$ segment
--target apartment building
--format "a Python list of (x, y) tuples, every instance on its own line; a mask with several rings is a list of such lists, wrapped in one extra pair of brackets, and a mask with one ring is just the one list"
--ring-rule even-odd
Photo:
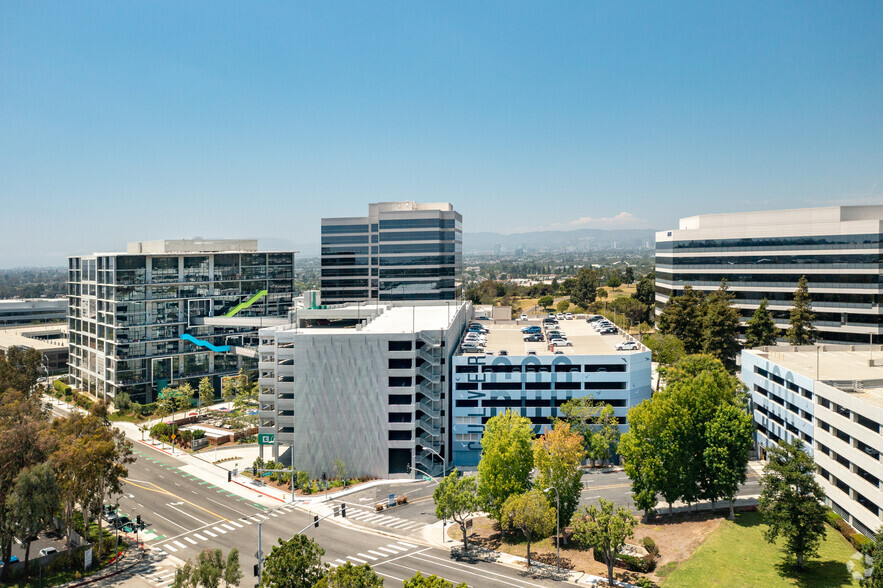
[(0, 327), (50, 322), (61, 322), (66, 321), (68, 298), (55, 298), (53, 299), (8, 299), (0, 300)]
[(259, 433), (272, 438), (271, 458), (288, 462), (292, 455), (297, 468), (309, 471), (314, 477), (333, 470), (334, 460), (343, 459), (351, 476), (414, 476), (417, 469), (436, 475), (442, 472), (444, 458), (449, 460), (448, 425), (445, 418), (450, 415), (447, 371), (472, 308), (470, 303), (452, 301), (405, 305), (398, 302), (353, 303), (332, 308), (298, 308), (288, 325), (261, 329), (258, 351), (259, 369)]
[[(188, 381), (195, 385), (202, 376), (212, 376), (216, 390), (220, 390), (220, 378), (237, 373), (241, 367), (256, 368), (256, 362), (231, 353), (215, 352), (210, 346), (221, 349), (230, 344), (240, 344), (258, 335), (254, 324), (236, 324), (237, 317), (286, 316), (294, 298), (294, 251), (258, 252), (256, 240), (206, 240), (196, 239), (129, 243), (126, 251), (69, 257), (68, 312), (71, 384), (105, 399), (125, 390), (137, 402), (151, 402), (164, 387)], [(236, 314), (212, 326), (212, 317)]]
[(881, 237), (883, 233), (883, 206), (835, 206), (822, 208), (702, 215), (681, 219), (677, 230), (658, 232), (656, 236), (656, 313), (661, 313), (671, 296), (682, 294), (685, 284), (707, 293), (717, 288), (725, 277), (744, 321), (750, 319), (762, 299), (767, 298), (771, 312), (779, 328), (786, 329), (793, 295), (800, 277), (806, 275), (821, 341), (876, 344), (881, 341)]
[(613, 406), (622, 432), (628, 429), (626, 417), (629, 408), (651, 397), (651, 352), (641, 345), (635, 351), (616, 351), (616, 345), (629, 338), (623, 334), (599, 335), (584, 319), (563, 320), (558, 328), (564, 332), (571, 345), (557, 348), (544, 342), (525, 342), (520, 325), (490, 325), (484, 353), (458, 353), (453, 357), (452, 392), (452, 441), (453, 463), (461, 469), (474, 469), (478, 464), (481, 453), (481, 439), (485, 425), (490, 418), (507, 410), (512, 410), (531, 420), (536, 434), (541, 434), (551, 426), (562, 404), (569, 400), (588, 396)]
[(329, 304), (369, 300), (389, 301), (454, 300), (462, 270), (462, 216), (448, 203), (384, 202), (370, 204), (368, 217), (323, 218), (321, 222), (321, 291), (323, 301)]
[(883, 522), (883, 465), (880, 458), (883, 453), (883, 346), (822, 345), (814, 347), (777, 347), (743, 350), (741, 376), (749, 390), (756, 429), (756, 442), (762, 456), (765, 449), (783, 439), (787, 441), (800, 437), (816, 464), (816, 477), (826, 492), (826, 503), (862, 534), (871, 538)]

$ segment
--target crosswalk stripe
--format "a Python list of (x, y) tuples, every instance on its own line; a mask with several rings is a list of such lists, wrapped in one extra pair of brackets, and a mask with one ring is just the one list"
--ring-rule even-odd
[(177, 549), (168, 544), (167, 544), (163, 546), (163, 547), (174, 553), (175, 551), (176, 553)]
[(371, 550), (367, 550), (369, 554), (370, 553), (381, 557), (386, 557), (388, 554), (375, 551)]
[(411, 523), (411, 521), (405, 520), (400, 520), (395, 523), (390, 525), (388, 525), (392, 528), (398, 528), (412, 524)]
[(418, 522), (414, 522), (407, 526), (401, 528), (401, 530), (413, 530), (421, 527), (424, 526), (424, 523)]
[(417, 545), (413, 545), (402, 541), (399, 541), (398, 544), (409, 548), (415, 548), (419, 547)]
[(221, 524), (221, 526), (229, 530), (230, 531), (235, 531), (236, 529), (236, 528), (227, 524)]
[(351, 556), (347, 556), (347, 560), (348, 559), (359, 564), (366, 564), (367, 562), (368, 561), (364, 560)]
[(385, 547), (396, 550), (400, 552), (404, 552), (408, 550), (402, 547), (401, 547), (394, 544), (389, 544)]
[(329, 566), (331, 566), (333, 568), (339, 567), (338, 564), (331, 562), (327, 562)]
[(387, 552), (390, 554), (395, 554), (399, 553), (399, 552), (395, 550), (389, 549), (382, 547), (376, 547), (376, 549), (380, 551)]
[(217, 537), (217, 534), (211, 533), (213, 532), (207, 530), (203, 530), (203, 532), (210, 536), (214, 538)]
[(208, 539), (198, 533), (195, 533), (194, 536), (195, 537), (201, 541), (205, 541)]
[(244, 518), (243, 519), (239, 519), (244, 523), (250, 525), (252, 524), (252, 521), (250, 519)]
[(373, 557), (363, 553), (357, 553), (358, 556), (364, 558), (368, 559), (372, 561), (376, 561), (378, 559), (375, 557)]
[(186, 549), (187, 546), (179, 541), (173, 541), (173, 543), (181, 549)]
[(340, 559), (337, 559), (335, 561), (340, 563), (338, 564), (344, 564), (349, 563), (345, 561)]
[(270, 513), (270, 516), (275, 517), (279, 516), (276, 514), (278, 513)]
[(231, 520), (230, 523), (231, 524), (239, 528), (243, 528), (243, 525), (239, 524), (238, 522), (234, 521)]
[(217, 526), (212, 527), (212, 529), (216, 531), (217, 531), (222, 534), (226, 534), (227, 532), (226, 530), (222, 529)]
[(190, 543), (195, 545), (197, 542), (189, 537), (185, 537), (184, 539)]

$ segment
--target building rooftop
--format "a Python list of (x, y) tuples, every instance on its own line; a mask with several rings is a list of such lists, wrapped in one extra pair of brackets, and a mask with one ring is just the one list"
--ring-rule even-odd
[(160, 240), (137, 242), (130, 242), (127, 246), (127, 252), (135, 254), (181, 253), (196, 252), (224, 252), (228, 251), (257, 252), (259, 242), (255, 239), (197, 239)]
[(813, 348), (805, 347), (796, 348), (784, 346), (768, 347), (746, 351), (800, 374), (850, 393), (850, 395), (883, 407), (883, 346), (877, 345), (852, 346), (834, 345), (821, 345)]
[[(372, 301), (368, 302), (334, 305), (328, 308), (310, 309), (297, 309), (297, 320), (302, 323), (307, 320), (349, 321), (348, 326), (317, 326), (299, 327), (297, 331), (312, 334), (335, 334), (380, 333), (389, 334), (447, 330), (460, 310), (466, 303), (458, 301), (429, 303), (414, 305), (389, 304)], [(289, 325), (274, 328), (281, 331), (294, 331), (294, 327)], [(357, 328), (353, 321), (367, 321), (361, 328)]]
[(62, 307), (66, 310), (69, 299), (65, 298), (22, 298), (0, 299), (0, 310), (14, 308), (16, 309), (43, 306)]
[(66, 349), (68, 344), (68, 323), (55, 323), (53, 324), (29, 325), (13, 327), (0, 328), (0, 349), (7, 349), (11, 347), (23, 347), (35, 349), (41, 352), (62, 349)]
[[(509, 355), (522, 356), (533, 350), (538, 355), (553, 355), (555, 351), (561, 351), (566, 355), (595, 355), (633, 353), (647, 350), (640, 346), (638, 351), (616, 351), (615, 346), (631, 338), (620, 332), (616, 334), (602, 335), (595, 331), (592, 324), (582, 319), (560, 320), (557, 330), (563, 331), (567, 339), (572, 342), (572, 346), (557, 347), (553, 351), (546, 342), (524, 342), (521, 329), (528, 326), (542, 325), (541, 320), (519, 321), (519, 324), (494, 325), (490, 324), (485, 325), (489, 330), (485, 352), (497, 355), (504, 349)], [(462, 355), (473, 355), (475, 354), (458, 352)]]

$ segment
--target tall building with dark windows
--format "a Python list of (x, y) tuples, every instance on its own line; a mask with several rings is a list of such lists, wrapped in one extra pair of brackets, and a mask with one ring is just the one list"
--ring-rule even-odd
[(369, 300), (391, 301), (452, 300), (456, 298), (457, 285), (462, 273), (462, 216), (448, 203), (386, 202), (370, 204), (368, 217), (323, 218), (321, 222), (321, 291), (323, 303), (332, 304)]
[(794, 292), (801, 276), (806, 276), (821, 341), (878, 344), (883, 334), (881, 320), (881, 277), (883, 246), (883, 206), (836, 206), (820, 208), (704, 215), (681, 219), (677, 230), (656, 232), (656, 313), (660, 313), (672, 296), (682, 294), (685, 284), (706, 293), (718, 288), (722, 279), (726, 278), (745, 323), (750, 319), (762, 299), (766, 298), (778, 327), (786, 330)]

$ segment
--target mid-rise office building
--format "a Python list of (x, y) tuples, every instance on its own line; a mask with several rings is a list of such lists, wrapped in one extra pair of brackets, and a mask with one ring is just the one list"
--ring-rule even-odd
[(449, 203), (433, 204), (410, 202), (370, 203), (368, 217), (323, 218), (321, 222), (321, 290), (323, 302), (329, 304), (369, 300), (389, 301), (450, 300), (456, 299), (457, 283), (462, 273), (462, 217)]
[(56, 323), (52, 324), (36, 324), (27, 326), (7, 327), (0, 328), (0, 356), (4, 356), (11, 348), (18, 347), (26, 349), (34, 349), (40, 352), (43, 357), (43, 375), (50, 375), (63, 373), (67, 370), (68, 360), (68, 328), (67, 323)]
[[(256, 367), (256, 362), (231, 353), (215, 352), (212, 346), (219, 349), (258, 336), (254, 324), (236, 325), (236, 317), (285, 316), (292, 305), (294, 285), (294, 252), (258, 252), (256, 240), (176, 240), (130, 243), (125, 253), (102, 253), (69, 257), (69, 302), (68, 311), (71, 384), (105, 399), (125, 390), (138, 402), (151, 402), (164, 387), (188, 381), (195, 385), (202, 376), (211, 376), (218, 391), (222, 376), (236, 374), (241, 367)], [(217, 324), (208, 324), (211, 318), (236, 315)]]
[(741, 378), (749, 390), (756, 429), (756, 441), (761, 456), (765, 456), (766, 448), (782, 440), (801, 439), (816, 465), (816, 477), (825, 491), (827, 504), (857, 530), (869, 538), (881, 527), (883, 512), (883, 435), (883, 346), (822, 345), (814, 347), (773, 347), (742, 351)]
[(61, 322), (66, 320), (68, 302), (67, 298), (55, 298), (53, 299), (10, 299), (0, 300), (0, 327), (50, 322)]
[(801, 276), (806, 276), (821, 340), (835, 342), (876, 343), (880, 341), (883, 318), (881, 311), (881, 280), (883, 236), (883, 206), (836, 206), (820, 208), (743, 213), (701, 215), (681, 219), (677, 230), (658, 232), (656, 238), (656, 310), (659, 314), (671, 297), (682, 293), (685, 284), (705, 293), (715, 290), (725, 277), (746, 322), (751, 317), (763, 298), (768, 300), (770, 310), (779, 328), (786, 330), (794, 292)]
[(485, 425), (490, 418), (507, 410), (512, 410), (531, 420), (536, 434), (542, 434), (559, 414), (560, 406), (569, 400), (589, 396), (599, 402), (613, 405), (622, 432), (628, 431), (626, 417), (628, 409), (651, 397), (651, 352), (641, 345), (634, 351), (617, 351), (616, 345), (626, 339), (625, 335), (599, 335), (584, 319), (564, 320), (559, 326), (566, 334), (570, 346), (553, 348), (544, 342), (524, 342), (520, 325), (490, 325), (484, 353), (459, 353), (453, 357), (452, 393), (453, 413), (452, 440), (453, 463), (461, 469), (474, 469), (478, 464), (481, 453), (481, 439)]
[(447, 417), (450, 413), (447, 371), (471, 311), (471, 304), (453, 301), (407, 305), (375, 302), (344, 305), (328, 309), (302, 308), (293, 313), (290, 325), (260, 329), (259, 366), (259, 434), (273, 436), (272, 458), (287, 461), (289, 449), (298, 469), (309, 471), (314, 477), (332, 471), (335, 460), (344, 460), (351, 476), (413, 476), (416, 469), (440, 475), (444, 457), (450, 464)]

